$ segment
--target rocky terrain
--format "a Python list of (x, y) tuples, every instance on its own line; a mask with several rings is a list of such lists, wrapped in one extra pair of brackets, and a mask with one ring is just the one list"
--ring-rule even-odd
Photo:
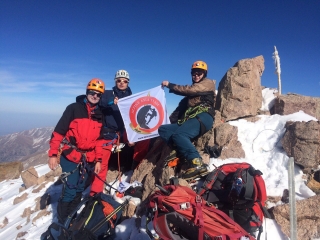
[[(221, 153), (219, 159), (238, 158), (245, 158), (245, 152), (238, 138), (238, 128), (228, 122), (241, 119), (253, 122), (257, 121), (260, 115), (285, 115), (302, 111), (320, 120), (320, 98), (315, 98), (293, 94), (279, 95), (275, 94), (272, 108), (267, 111), (261, 109), (261, 104), (263, 100), (262, 94), (261, 77), (264, 70), (264, 59), (261, 55), (254, 58), (241, 60), (228, 70), (219, 83), (215, 109), (216, 113), (215, 124), (209, 132), (194, 142), (203, 159), (208, 161), (209, 157), (203, 151), (205, 145), (216, 146)], [(288, 157), (292, 157), (308, 179), (307, 184), (317, 195), (297, 202), (298, 234), (298, 239), (311, 239), (315, 236), (320, 237), (320, 221), (318, 208), (320, 188), (319, 170), (320, 160), (320, 121), (311, 121), (307, 122), (287, 122), (285, 126), (285, 132), (281, 138), (282, 147)], [(46, 162), (45, 152), (48, 148), (48, 141), (53, 128), (32, 130), (5, 136), (0, 138), (0, 156), (1, 162), (10, 162), (14, 161), (23, 162), (24, 166), (31, 166), (37, 161)], [(178, 174), (185, 169), (163, 168), (163, 160), (170, 150), (161, 139), (157, 139), (150, 151), (139, 167), (132, 175), (131, 182), (136, 180), (143, 183), (144, 189), (142, 200), (142, 204), (146, 203), (147, 198), (154, 190), (154, 183), (162, 185), (168, 184), (171, 176)], [(289, 218), (288, 203), (284, 203), (269, 209), (284, 233), (289, 237)], [(134, 213), (143, 215), (143, 207), (140, 213), (135, 211), (135, 206), (130, 205), (123, 213), (125, 217), (132, 217)], [(109, 170), (107, 177), (107, 182), (114, 180), (118, 172)], [(12, 172), (18, 172), (15, 176), (22, 170), (20, 163), (10, 167)], [(30, 184), (30, 178), (36, 177), (29, 174), (24, 178), (29, 179), (27, 186), (42, 183), (36, 179)], [(270, 201), (276, 202), (280, 201), (279, 197), (269, 196)], [(189, 185), (183, 179), (179, 179), (180, 185)], [(4, 171), (8, 165), (0, 164), (0, 170)]]

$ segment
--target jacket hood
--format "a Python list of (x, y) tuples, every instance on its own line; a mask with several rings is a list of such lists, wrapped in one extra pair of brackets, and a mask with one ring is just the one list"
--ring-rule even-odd
[(76, 97), (76, 102), (79, 103), (84, 103), (86, 98), (86, 95), (80, 95)]

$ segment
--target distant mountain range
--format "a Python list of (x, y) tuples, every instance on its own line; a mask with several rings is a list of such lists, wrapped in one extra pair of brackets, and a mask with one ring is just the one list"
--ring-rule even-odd
[(17, 161), (23, 162), (24, 168), (25, 169), (31, 166), (42, 164), (47, 162), (47, 152), (49, 148), (49, 142), (51, 135), (53, 131), (53, 127), (46, 127), (44, 128), (37, 128), (20, 132), (7, 135), (3, 136), (0, 136), (0, 163), (10, 162)]

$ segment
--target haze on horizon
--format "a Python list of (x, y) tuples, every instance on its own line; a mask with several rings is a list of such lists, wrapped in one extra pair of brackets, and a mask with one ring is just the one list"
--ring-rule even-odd
[[(208, 63), (208, 77), (217, 80), (217, 86), (225, 74), (237, 61), (262, 55), (265, 60), (265, 68), (261, 80), (263, 86), (276, 88), (278, 83), (272, 56), (275, 45), (279, 52), (281, 62), (282, 94), (290, 92), (308, 96), (319, 97), (320, 83), (320, 47), (320, 1), (274, 1), (260, 2), (249, 0), (242, 3), (218, 1), (198, 1), (186, 2), (181, 0), (173, 1), (101, 1), (89, 2), (84, 0), (74, 1), (31, 1), (5, 0), (0, 3), (0, 136), (38, 127), (54, 127), (68, 104), (74, 102), (76, 96), (85, 93), (85, 87), (91, 78), (98, 77), (105, 81), (108, 90), (114, 86), (114, 75), (117, 70), (124, 69), (130, 73), (130, 86), (134, 94), (160, 85), (163, 80), (182, 85), (191, 84), (190, 69), (192, 63), (197, 60), (202, 60)], [(169, 93), (166, 88), (167, 108), (169, 113), (175, 109), (181, 97)]]

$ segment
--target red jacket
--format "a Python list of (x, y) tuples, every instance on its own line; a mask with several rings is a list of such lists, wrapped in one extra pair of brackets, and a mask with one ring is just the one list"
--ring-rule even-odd
[[(101, 132), (103, 117), (98, 105), (91, 109), (85, 98), (81, 98), (77, 98), (77, 102), (73, 103), (68, 106), (57, 124), (51, 137), (50, 144), (49, 157), (57, 155), (59, 150), (60, 145), (63, 139), (64, 138), (79, 149), (86, 152), (87, 162), (102, 161), (102, 145)], [(81, 159), (81, 153), (72, 148), (65, 143), (62, 149), (62, 154), (69, 160), (76, 163), (79, 163)]]

